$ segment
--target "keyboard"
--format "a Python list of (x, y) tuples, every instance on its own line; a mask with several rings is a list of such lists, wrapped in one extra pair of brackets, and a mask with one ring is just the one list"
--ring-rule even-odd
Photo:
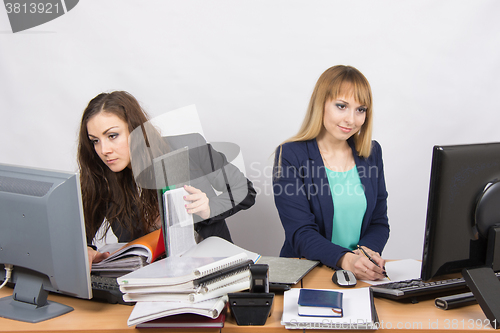
[(134, 305), (136, 302), (125, 302), (123, 299), (123, 294), (120, 290), (116, 278), (101, 276), (91, 274), (91, 284), (93, 296), (92, 300), (102, 301), (108, 303), (115, 304)]
[[(454, 294), (461, 292), (470, 292), (470, 290), (462, 277), (458, 278), (453, 278), (436, 281), (425, 282), (420, 279), (414, 279), (402, 281), (396, 281), (382, 284), (374, 285), (370, 287), (373, 292), (374, 296), (379, 297), (397, 300), (403, 300), (410, 299), (415, 302), (418, 298), (430, 298)], [(496, 272), (496, 276), (500, 279), (500, 272)]]
[(416, 279), (386, 283), (384, 284), (373, 285), (370, 287), (375, 297), (389, 298), (395, 300), (405, 300), (411, 298), (413, 302), (418, 298), (428, 298), (445, 295), (451, 293), (457, 293), (462, 290), (469, 291), (463, 278), (453, 278), (455, 279), (450, 279), (431, 282), (425, 282), (420, 279)]

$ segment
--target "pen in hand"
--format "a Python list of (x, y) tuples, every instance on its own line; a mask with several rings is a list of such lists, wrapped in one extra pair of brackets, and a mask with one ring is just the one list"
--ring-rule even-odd
[[(380, 267), (371, 257), (361, 246), (357, 245), (357, 248), (362, 252), (364, 256), (366, 256), (369, 261), (370, 261), (378, 267)], [(386, 272), (384, 270), (383, 274), (390, 282), (391, 280), (388, 276)]]

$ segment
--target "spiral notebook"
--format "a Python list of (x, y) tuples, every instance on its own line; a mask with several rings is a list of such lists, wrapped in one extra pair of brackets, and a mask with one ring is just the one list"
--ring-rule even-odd
[(245, 290), (250, 289), (250, 279), (248, 275), (236, 281), (228, 282), (227, 284), (219, 286), (206, 292), (199, 291), (188, 293), (165, 292), (155, 293), (127, 293), (123, 295), (124, 301), (131, 302), (137, 302), (141, 303), (146, 301), (163, 302), (180, 302), (195, 303), (220, 297), (228, 294)]
[(229, 283), (235, 282), (245, 277), (250, 278), (249, 265), (253, 262), (249, 259), (236, 265), (222, 269), (208, 275), (183, 283), (171, 285), (160, 284), (138, 285), (132, 285), (124, 284), (120, 286), (120, 291), (124, 293), (137, 294), (137, 293), (146, 294), (171, 293), (188, 293), (186, 294), (197, 292), (202, 293), (206, 293)]
[(241, 253), (233, 256), (224, 258), (212, 257), (169, 257), (162, 259), (142, 268), (118, 278), (117, 281), (120, 286), (148, 286), (171, 285), (183, 284), (208, 275), (248, 260), (246, 253)]

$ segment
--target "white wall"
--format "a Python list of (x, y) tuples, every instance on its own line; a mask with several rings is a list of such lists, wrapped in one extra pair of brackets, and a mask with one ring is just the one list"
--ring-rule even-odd
[(497, 26), (500, 1), (462, 1), (411, 0), (403, 1), (298, 1), (286, 0), (246, 1), (84, 0), (61, 18), (24, 32), (12, 34), (5, 9), (0, 10), (0, 162), (64, 170), (76, 170), (76, 140), (81, 113), (90, 99), (102, 91), (127, 90), (137, 97), (153, 117), (186, 105), (196, 104), (207, 140), (235, 142), (242, 148), (247, 175), (254, 183), (259, 193), (254, 207), (231, 218), (229, 224), (235, 243), (262, 254), (277, 255), (284, 236), (273, 202), (270, 183), (271, 155), (276, 145), (297, 132), (316, 79), (325, 69), (336, 64), (350, 64), (361, 70), (371, 83), (375, 101), (375, 138), (383, 146), (392, 233), (384, 254), (386, 258), (420, 258), (425, 220), (432, 145), (499, 141), (498, 126), (500, 115), (498, 104), (500, 57), (500, 32)]

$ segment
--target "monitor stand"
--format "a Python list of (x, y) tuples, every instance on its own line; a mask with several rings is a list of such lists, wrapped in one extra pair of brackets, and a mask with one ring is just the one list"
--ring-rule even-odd
[(496, 328), (494, 329), (500, 328), (500, 282), (496, 276), (492, 268), (486, 267), (479, 267), (481, 268), (464, 269), (462, 273), (464, 279), (467, 285), (473, 294), (490, 323), (491, 327)]
[(12, 296), (5, 297), (0, 299), (0, 317), (26, 322), (35, 323), (50, 319), (67, 313), (73, 310), (73, 308), (59, 303), (47, 300), (48, 292), (43, 289), (43, 280), (39, 277), (21, 273), (17, 275), (16, 284)]
[(488, 237), (487, 250), (486, 267), (472, 268), (464, 269), (462, 273), (464, 280), (476, 299), (484, 313), (490, 322), (491, 327), (496, 329), (500, 327), (500, 282), (494, 271), (500, 270), (500, 228), (497, 224), (489, 228)]

